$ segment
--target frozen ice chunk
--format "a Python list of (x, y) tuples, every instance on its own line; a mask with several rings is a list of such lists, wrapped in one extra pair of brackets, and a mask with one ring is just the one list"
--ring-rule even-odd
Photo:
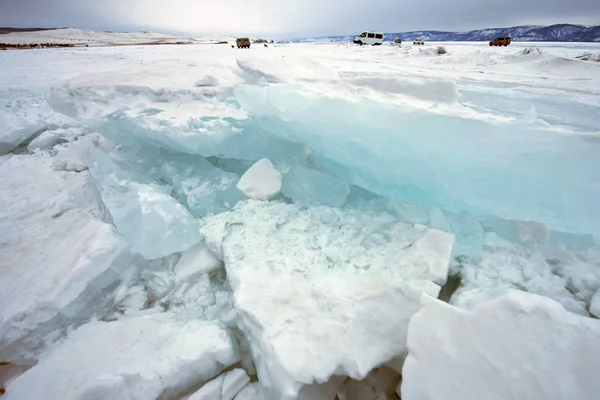
[[(23, 143), (34, 139), (46, 129), (46, 125), (38, 123), (28, 125), (18, 129), (8, 130), (11, 126), (7, 121), (6, 125), (2, 124), (5, 128), (0, 136), (0, 156), (9, 153)], [(1, 117), (4, 114), (0, 114)]]
[(238, 176), (215, 167), (205, 159), (199, 156), (170, 153), (159, 157), (160, 167), (151, 172), (172, 184), (179, 198), (194, 217), (201, 217), (207, 214), (223, 212), (234, 206), (239, 200), (243, 199), (243, 195), (236, 187)]
[(350, 190), (348, 185), (344, 180), (316, 170), (309, 169), (297, 164), (295, 164), (283, 179), (282, 192), (285, 196), (290, 198), (297, 203), (317, 205), (325, 205), (339, 207), (343, 205)]
[[(46, 249), (41, 255), (31, 249), (32, 254), (25, 257), (26, 265), (18, 262), (5, 264), (9, 267), (2, 269), (3, 278), (0, 282), (0, 301), (2, 305), (0, 316), (0, 359), (5, 360), (32, 359), (44, 344), (42, 338), (65, 322), (65, 318), (70, 322), (81, 322), (82, 316), (72, 312), (72, 308), (88, 314), (99, 311), (110, 303), (110, 296), (102, 294), (102, 290), (120, 279), (127, 268), (136, 268), (129, 253), (127, 244), (109, 225), (97, 220), (79, 222), (69, 230), (48, 238), (44, 243)], [(26, 243), (30, 243), (30, 235)]]
[(100, 143), (100, 136), (96, 134), (90, 134), (92, 135), (83, 136), (72, 142), (57, 147), (57, 153), (53, 160), (53, 165), (55, 169), (60, 170), (73, 171), (80, 172), (88, 169), (85, 157), (90, 149), (94, 147), (98, 147)]
[(132, 171), (114, 161), (108, 154), (95, 149), (91, 154), (89, 165), (90, 173), (100, 195), (102, 203), (110, 214), (117, 228), (125, 237), (131, 245), (134, 251), (140, 253), (144, 258), (149, 259), (159, 258), (179, 251), (183, 251), (200, 241), (201, 237), (198, 228), (198, 223), (183, 206), (170, 196), (158, 185), (150, 182), (145, 182)]
[(480, 255), (484, 242), (484, 230), (478, 221), (471, 215), (465, 212), (457, 214), (446, 213), (446, 217), (449, 224), (449, 232), (456, 236), (454, 251), (453, 255), (464, 255), (473, 257)]
[(216, 258), (208, 248), (204, 242), (200, 242), (184, 252), (175, 267), (176, 280), (180, 282), (186, 280), (195, 275), (210, 273), (221, 267), (221, 261)]
[(211, 86), (218, 86), (218, 80), (215, 76), (208, 74), (196, 80), (195, 85), (196, 87)]
[(336, 175), (350, 183), (380, 195), (456, 213), (465, 211), (474, 216), (495, 215), (504, 218), (545, 223), (550, 229), (583, 234), (600, 234), (600, 226), (593, 221), (600, 220), (600, 209), (597, 205), (600, 194), (600, 172), (593, 156), (600, 147), (600, 142), (585, 135), (557, 133), (542, 127), (533, 127), (520, 121), (508, 122), (489, 121), (478, 115), (467, 118), (408, 106), (402, 107), (368, 99), (344, 98), (289, 84), (271, 85), (240, 85), (235, 88), (236, 99), (254, 118), (263, 130), (273, 135), (311, 148), (317, 156), (345, 166), (336, 171)]
[[(97, 213), (85, 173), (72, 173), (54, 170), (51, 166), (51, 158), (45, 153), (37, 155), (15, 155), (4, 158), (0, 170), (0, 269), (0, 361), (20, 362), (32, 361), (53, 340), (43, 340), (48, 334), (67, 325), (79, 325), (93, 316), (103, 317), (112, 301), (111, 288), (138, 268), (137, 257), (132, 256), (127, 243), (112, 226), (94, 217)], [(61, 334), (59, 330), (54, 337), (59, 338)]]
[(251, 380), (243, 369), (236, 368), (219, 376), (206, 384), (199, 390), (190, 396), (187, 400), (232, 400)]
[(248, 169), (241, 178), (236, 187), (241, 190), (248, 197), (252, 199), (265, 200), (269, 200), (276, 196), (280, 192), (282, 179), (281, 174), (274, 167), (270, 160), (266, 159), (261, 159)]
[(231, 211), (205, 219), (203, 228), (208, 246), (223, 257), (229, 281), (234, 292), (240, 327), (248, 339), (255, 359), (259, 380), (274, 399), (295, 399), (303, 385), (327, 381), (333, 374), (346, 375), (361, 380), (374, 368), (404, 353), (407, 324), (418, 305), (421, 293), (426, 292), (436, 296), (446, 277), (452, 246), (452, 235), (405, 224), (396, 217), (379, 209), (340, 209), (321, 206), (307, 208), (293, 204), (249, 200), (239, 204)]
[(218, 324), (195, 321), (184, 323), (176, 321), (167, 314), (125, 318), (111, 322), (91, 322), (70, 333), (67, 339), (41, 357), (38, 364), (9, 384), (6, 391), (6, 399), (76, 399), (91, 398), (136, 399), (175, 398), (191, 388), (216, 376), (222, 369), (239, 361), (239, 355), (235, 344), (227, 330)]
[(593, 297), (592, 296), (590, 307), (589, 309), (591, 314), (597, 317), (598, 318), (600, 318), (600, 291), (599, 289)]
[(565, 311), (558, 303), (546, 298), (516, 291), (477, 306), (473, 311), (466, 312), (424, 294), (421, 310), (411, 318), (408, 340), (409, 355), (403, 367), (402, 400), (435, 399), (455, 398), (466, 400), (497, 399), (594, 399), (600, 391), (600, 382), (596, 377), (600, 364), (600, 321), (574, 315)]
[[(479, 257), (460, 262), (461, 286), (451, 298), (450, 303), (461, 307), (468, 304), (474, 305), (479, 301), (483, 301), (495, 297), (505, 289), (521, 290), (540, 295), (546, 296), (562, 304), (567, 310), (582, 315), (587, 315), (585, 301), (575, 296), (567, 289), (568, 285), (567, 279), (561, 276), (556, 266), (549, 263), (543, 253), (536, 248), (527, 248), (514, 245), (491, 248), (482, 252)], [(573, 269), (580, 270), (579, 276), (587, 276), (588, 280), (598, 282), (598, 278), (592, 280), (588, 271), (594, 268), (584, 262)], [(467, 293), (475, 289), (475, 292)], [(565, 271), (565, 276), (569, 273)]]
[(236, 395), (235, 400), (266, 400), (261, 394), (260, 383), (251, 383), (246, 386)]

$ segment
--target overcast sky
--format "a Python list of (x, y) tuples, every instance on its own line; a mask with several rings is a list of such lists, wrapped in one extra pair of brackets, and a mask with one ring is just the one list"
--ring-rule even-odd
[(600, 24), (600, 0), (508, 0), (496, 1), (466, 0), (432, 0), (426, 1), (384, 0), (27, 0), (0, 0), (0, 26), (23, 27), (73, 27), (100, 30), (116, 30), (120, 31), (151, 30), (169, 33), (249, 35), (277, 37), (288, 37), (353, 34), (365, 30), (378, 30), (388, 32), (419, 30), (440, 30), (461, 31), (492, 27), (503, 27), (526, 24), (542, 25), (560, 23)]

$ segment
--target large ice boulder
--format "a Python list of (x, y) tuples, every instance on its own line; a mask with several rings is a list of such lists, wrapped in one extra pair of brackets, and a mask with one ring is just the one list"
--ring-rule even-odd
[(251, 114), (262, 130), (280, 138), (312, 148), (318, 160), (329, 160), (342, 166), (334, 173), (348, 182), (384, 196), (459, 213), (465, 211), (474, 216), (495, 215), (503, 218), (544, 223), (550, 229), (583, 234), (600, 234), (600, 229), (596, 223), (600, 216), (597, 200), (600, 196), (600, 174), (595, 157), (600, 143), (587, 135), (564, 134), (542, 127), (533, 127), (518, 121), (490, 120), (489, 116), (463, 110), (447, 114), (443, 109), (421, 108), (370, 99), (344, 97), (343, 93), (333, 94), (315, 86), (308, 87), (283, 83), (266, 85), (240, 85), (235, 88), (235, 96), (240, 105)]
[(146, 178), (132, 169), (126, 164), (113, 159), (107, 153), (93, 148), (90, 154), (89, 168), (91, 177), (99, 194), (101, 203), (108, 210), (113, 222), (130, 244), (134, 252), (141, 254), (145, 259), (156, 259), (177, 252), (186, 250), (201, 240), (197, 222), (183, 205), (179, 203), (165, 191), (162, 187)]
[(237, 188), (244, 192), (248, 198), (262, 200), (269, 200), (277, 195), (281, 190), (281, 184), (282, 178), (280, 172), (276, 170), (270, 160), (266, 159), (261, 159), (245, 172), (238, 183)]
[(596, 377), (600, 364), (600, 321), (575, 315), (568, 312), (559, 304), (547, 298), (517, 291), (513, 291), (479, 305), (468, 313), (424, 294), (422, 301), (422, 308), (411, 320), (408, 333), (408, 344), (409, 354), (403, 368), (402, 399), (409, 400), (453, 398), (467, 400), (498, 399), (508, 400), (527, 399), (576, 399), (589, 400), (596, 399), (600, 390), (600, 382)]
[(52, 159), (45, 155), (15, 155), (2, 161), (0, 187), (0, 305), (0, 360), (21, 363), (34, 361), (42, 350), (54, 340), (60, 338), (67, 327), (87, 322), (93, 316), (103, 317), (112, 303), (114, 286), (132, 276), (140, 265), (138, 257), (132, 255), (128, 244), (112, 226), (99, 220), (85, 172), (79, 173), (53, 170)]
[(146, 316), (127, 318), (111, 322), (91, 322), (74, 331), (62, 342), (41, 357), (39, 363), (9, 384), (6, 390), (6, 400), (63, 399), (67, 400), (86, 399), (141, 399), (174, 398), (216, 376), (222, 369), (239, 361), (238, 350), (228, 331), (219, 324), (196, 321), (184, 323), (176, 321), (166, 313)]
[(233, 210), (204, 220), (203, 232), (208, 246), (224, 259), (228, 279), (234, 292), (236, 308), (240, 318), (239, 324), (249, 341), (260, 381), (273, 399), (296, 399), (303, 385), (326, 382), (334, 375), (344, 375), (361, 380), (374, 368), (406, 352), (406, 335), (409, 319), (418, 310), (419, 298), (424, 291), (436, 297), (446, 278), (453, 241), (452, 235), (406, 224), (380, 209), (367, 212), (354, 209), (339, 209), (322, 206), (306, 208), (297, 205), (274, 202), (246, 201), (237, 205)]

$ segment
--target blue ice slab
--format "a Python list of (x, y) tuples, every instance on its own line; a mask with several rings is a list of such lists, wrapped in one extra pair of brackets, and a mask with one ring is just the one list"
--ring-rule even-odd
[(371, 99), (359, 101), (313, 93), (296, 85), (279, 84), (262, 86), (243, 85), (236, 88), (235, 95), (239, 103), (251, 113), (258, 128), (280, 138), (310, 147), (318, 158), (329, 160), (338, 167), (334, 173), (349, 182), (381, 195), (449, 211), (458, 214), (464, 211), (474, 216), (495, 215), (503, 218), (543, 222), (553, 229), (574, 233), (599, 235), (600, 231), (600, 160), (600, 140), (591, 136), (560, 133), (520, 123), (503, 123), (436, 114), (420, 109), (394, 107)]
[(215, 214), (229, 210), (239, 201), (245, 198), (242, 192), (237, 189), (236, 185), (239, 179), (236, 174), (224, 171), (215, 167), (205, 159), (199, 156), (169, 153), (164, 155), (157, 160), (159, 166), (153, 169), (152, 175), (168, 182), (172, 185), (181, 203), (185, 205), (192, 215), (198, 218), (210, 214)]
[(173, 198), (159, 185), (149, 180), (125, 162), (111, 158), (107, 153), (93, 148), (88, 157), (90, 175), (100, 197), (101, 202), (109, 213), (116, 227), (132, 246), (133, 251), (140, 254), (147, 259), (154, 259), (187, 249), (201, 240), (198, 223), (186, 209)]
[(282, 183), (282, 192), (284, 196), (291, 198), (294, 202), (309, 205), (326, 205), (336, 207), (341, 207), (344, 203), (350, 191), (348, 184), (343, 180), (334, 176), (315, 170), (309, 169), (295, 163), (285, 176)]

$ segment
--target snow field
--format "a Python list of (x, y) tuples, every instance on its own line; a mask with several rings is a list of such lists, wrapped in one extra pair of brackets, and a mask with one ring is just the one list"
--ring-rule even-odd
[(597, 365), (594, 341), (598, 336), (598, 294), (600, 287), (597, 202), (600, 198), (597, 162), (600, 92), (598, 63), (577, 59), (582, 49), (541, 45), (492, 49), (487, 46), (445, 43), (447, 54), (437, 55), (437, 45), (369, 48), (330, 44), (273, 46), (242, 53), (224, 46), (97, 48), (7, 53), (0, 63), (10, 78), (0, 84), (0, 149), (0, 239), (1, 281), (0, 357), (14, 365), (38, 364), (5, 384), (9, 399), (59, 398), (344, 399), (425, 398), (564, 398), (568, 392), (592, 400), (598, 390), (587, 376)]

